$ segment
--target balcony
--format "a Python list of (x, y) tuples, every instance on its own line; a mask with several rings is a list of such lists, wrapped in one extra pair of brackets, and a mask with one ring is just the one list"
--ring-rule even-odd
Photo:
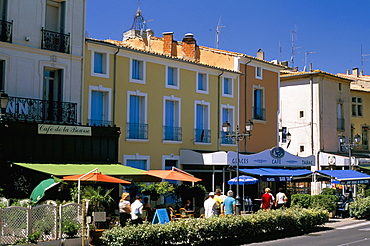
[(12, 22), (8, 22), (3, 20), (0, 20), (0, 41), (5, 42), (12, 43), (12, 34), (13, 24)]
[(13, 97), (9, 97), (9, 100), (4, 118), (10, 120), (22, 121), (45, 122), (52, 123), (77, 124), (77, 103), (63, 102), (52, 101), (36, 99)]
[[(236, 143), (235, 139), (229, 138), (231, 137), (226, 137), (227, 133), (226, 133), (222, 131), (221, 132), (221, 144), (226, 144), (235, 145)], [(235, 135), (235, 132), (230, 132), (231, 135)]]
[(88, 124), (92, 126), (112, 126), (112, 121), (104, 120), (92, 119), (88, 119)]
[(253, 107), (253, 119), (256, 120), (263, 120), (267, 119), (265, 117), (265, 108), (257, 107)]
[(339, 118), (341, 119), (337, 119), (337, 130), (345, 130), (345, 119), (343, 118)]
[(126, 125), (126, 138), (129, 139), (144, 139), (144, 140), (148, 139), (148, 124), (138, 123), (129, 123), (129, 121)]
[(200, 143), (210, 143), (211, 141), (211, 130), (205, 129), (194, 129), (195, 141), (195, 142)]
[(43, 49), (60, 52), (63, 53), (68, 53), (69, 55), (70, 49), (70, 34), (65, 34), (46, 30), (42, 28), (42, 38), (41, 49)]
[(163, 140), (168, 141), (182, 141), (182, 128), (180, 127), (167, 126), (163, 126)]

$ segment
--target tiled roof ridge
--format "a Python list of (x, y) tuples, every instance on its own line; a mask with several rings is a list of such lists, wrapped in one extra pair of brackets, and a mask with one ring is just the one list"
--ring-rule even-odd
[(353, 81), (353, 79), (349, 78), (345, 78), (335, 74), (324, 71), (317, 69), (316, 70), (310, 71), (298, 71), (298, 72), (286, 70), (281, 71), (281, 77), (287, 77), (297, 75), (303, 75), (318, 74), (322, 74), (331, 76), (343, 79), (345, 79)]

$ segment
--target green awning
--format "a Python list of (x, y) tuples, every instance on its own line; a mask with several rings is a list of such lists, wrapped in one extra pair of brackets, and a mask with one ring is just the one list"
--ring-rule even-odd
[(121, 176), (130, 175), (128, 176), (135, 175), (144, 175), (145, 170), (142, 170), (126, 166), (119, 164), (44, 164), (22, 163), (12, 163), (14, 164), (23, 167), (31, 169), (37, 171), (58, 176), (62, 176), (83, 174), (91, 171), (96, 168), (98, 168), (98, 171), (106, 175), (112, 175)]

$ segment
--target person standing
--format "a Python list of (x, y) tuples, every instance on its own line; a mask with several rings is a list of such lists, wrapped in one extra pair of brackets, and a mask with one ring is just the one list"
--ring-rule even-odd
[(272, 194), (269, 192), (271, 191), (270, 188), (265, 188), (265, 192), (262, 196), (260, 208), (266, 210), (266, 211), (270, 210), (274, 200)]
[(283, 192), (283, 188), (279, 188), (278, 191), (278, 193), (276, 195), (276, 201), (275, 205), (277, 209), (284, 207), (286, 202), (287, 202), (287, 197), (285, 193)]
[(214, 192), (210, 192), (208, 198), (204, 201), (205, 217), (206, 218), (208, 218), (215, 215), (216, 207), (216, 201), (214, 199)]
[(234, 197), (233, 199), (233, 191), (229, 190), (227, 193), (227, 196), (224, 201), (222, 207), (223, 205), (222, 211), (224, 211), (224, 214), (227, 215), (236, 215), (236, 201)]
[(220, 189), (216, 189), (214, 198), (213, 198), (216, 202), (216, 212), (215, 214), (216, 216), (220, 216), (222, 212), (222, 208), (223, 200), (221, 197), (222, 193)]
[(126, 224), (127, 220), (131, 218), (130, 212), (131, 213), (130, 197), (129, 193), (125, 192), (126, 193), (122, 193), (122, 194), (119, 204), (120, 224), (123, 228)]
[(131, 216), (132, 224), (137, 225), (137, 224), (141, 224), (143, 223), (142, 216), (142, 211), (143, 207), (142, 200), (142, 196), (137, 194), (136, 199), (131, 205)]

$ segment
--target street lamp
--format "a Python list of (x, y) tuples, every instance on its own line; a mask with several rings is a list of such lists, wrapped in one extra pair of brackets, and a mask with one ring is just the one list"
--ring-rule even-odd
[(355, 163), (354, 161), (352, 166), (352, 163), (351, 150), (360, 143), (361, 139), (361, 136), (358, 134), (356, 134), (352, 140), (353, 140), (352, 143), (346, 143), (346, 137), (343, 135), (339, 136), (339, 140), (342, 146), (346, 147), (348, 149), (349, 157), (349, 167), (350, 169), (354, 169), (354, 165)]
[(237, 174), (236, 195), (236, 214), (240, 216), (241, 205), (239, 193), (239, 142), (243, 140), (247, 137), (250, 138), (252, 130), (253, 130), (254, 123), (250, 120), (248, 120), (245, 124), (245, 132), (241, 133), (239, 133), (239, 127), (237, 124), (236, 128), (236, 132), (234, 133), (230, 132), (231, 125), (227, 121), (222, 124), (222, 129), (226, 134), (225, 136), (230, 138), (231, 139), (236, 140), (237, 144), (236, 159)]
[(3, 110), (5, 111), (9, 100), (9, 96), (4, 91), (0, 91), (0, 121), (1, 123), (3, 119), (2, 116), (6, 114), (3, 114)]

